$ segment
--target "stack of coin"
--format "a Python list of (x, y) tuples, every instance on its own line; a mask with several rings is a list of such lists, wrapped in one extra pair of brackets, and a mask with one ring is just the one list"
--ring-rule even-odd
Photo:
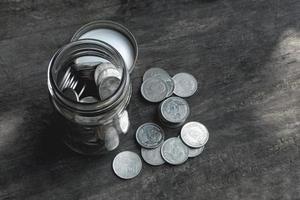
[(159, 118), (163, 124), (170, 128), (177, 127), (181, 126), (186, 120), (190, 113), (190, 109), (188, 103), (183, 99), (179, 97), (172, 96), (163, 101), (159, 106), (158, 109)]
[(164, 141), (165, 135), (163, 130), (161, 127), (154, 123), (144, 123), (137, 129), (136, 134), (136, 140), (141, 147), (141, 154), (145, 162), (146, 162), (151, 165), (157, 166), (162, 164), (165, 162), (161, 156), (161, 147)]
[(120, 70), (111, 63), (107, 62), (103, 62), (97, 65), (79, 64), (73, 64), (68, 68), (64, 74), (62, 79), (60, 85), (61, 90), (66, 97), (74, 101), (85, 103), (93, 103), (98, 102), (100, 96), (100, 101), (104, 101), (114, 94), (118, 88), (121, 82), (121, 74)]
[(192, 121), (185, 124), (182, 128), (180, 133), (180, 137), (179, 137), (183, 142), (185, 144), (189, 147), (189, 157), (194, 157), (202, 153), (203, 149), (209, 138), (209, 133), (206, 127), (202, 124), (201, 123)]
[(86, 85), (81, 81), (79, 79), (77, 76), (77, 75), (73, 69), (72, 71), (72, 67), (69, 67), (64, 74), (59, 86), (62, 92), (65, 96), (71, 100), (78, 102), (80, 97), (84, 91), (86, 87)]

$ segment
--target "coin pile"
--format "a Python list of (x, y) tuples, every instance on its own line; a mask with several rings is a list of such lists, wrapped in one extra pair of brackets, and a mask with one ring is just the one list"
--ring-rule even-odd
[(118, 88), (121, 82), (121, 71), (115, 66), (111, 63), (107, 62), (102, 62), (95, 64), (74, 64), (69, 67), (65, 73), (60, 83), (60, 87), (64, 95), (71, 100), (82, 103), (94, 103), (105, 100), (112, 96)]
[[(160, 68), (151, 68), (145, 72), (143, 79), (143, 83), (141, 87), (141, 95), (148, 101), (154, 103), (161, 102), (158, 108), (158, 113), (160, 121), (166, 126), (172, 128), (182, 126), (180, 133), (177, 137), (172, 137), (166, 140), (164, 130), (158, 125), (150, 122), (142, 124), (137, 130), (135, 135), (137, 143), (141, 146), (141, 155), (144, 161), (149, 164), (155, 166), (161, 165), (166, 162), (172, 165), (179, 165), (184, 163), (189, 158), (196, 157), (202, 153), (209, 138), (209, 133), (206, 127), (201, 123), (192, 121), (185, 124), (185, 122), (191, 112), (187, 101), (180, 97), (190, 97), (197, 91), (197, 80), (191, 75), (187, 73), (179, 73), (171, 78), (167, 72)], [(139, 174), (141, 170), (141, 162), (138, 154), (126, 151), (118, 154), (113, 161), (113, 169), (116, 175), (122, 178), (127, 179), (133, 178)], [(176, 96), (172, 96), (173, 92)]]
[(197, 81), (191, 74), (185, 73), (179, 73), (175, 75), (171, 78), (169, 74), (164, 70), (160, 68), (151, 68), (145, 72), (143, 76), (143, 82), (141, 88), (141, 94), (147, 101), (155, 103), (155, 102), (159, 102), (169, 97), (174, 93), (176, 95), (180, 97), (189, 97), (193, 95), (197, 90)]

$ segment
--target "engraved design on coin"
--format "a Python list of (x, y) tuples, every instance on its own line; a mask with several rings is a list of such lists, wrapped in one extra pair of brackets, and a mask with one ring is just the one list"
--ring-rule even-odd
[(202, 124), (198, 122), (188, 122), (182, 127), (181, 132), (181, 138), (184, 143), (190, 147), (195, 148), (199, 148), (205, 145), (207, 142), (209, 138), (209, 133), (206, 127)]
[(184, 122), (189, 115), (190, 114), (190, 110), (188, 104), (184, 99), (177, 97), (169, 97), (169, 98), (162, 102), (161, 107), (160, 105), (161, 113), (162, 117), (167, 121), (173, 123), (180, 123)]
[(141, 148), (141, 153), (142, 157), (146, 163), (150, 164), (151, 165), (156, 166), (164, 164), (165, 162), (162, 157), (161, 154), (161, 144), (159, 147), (152, 149)]
[(143, 80), (144, 81), (149, 78), (153, 77), (157, 77), (164, 81), (166, 84), (168, 92), (166, 96), (167, 97), (171, 96), (173, 93), (175, 86), (173, 79), (172, 79), (166, 71), (160, 68), (150, 68), (144, 73)]
[(153, 78), (148, 78), (148, 79), (144, 81), (141, 87), (141, 92), (143, 97), (147, 100), (151, 102), (158, 102), (162, 101), (166, 97), (168, 93), (167, 86), (165, 82), (159, 78), (155, 77), (151, 77)]
[(198, 84), (196, 79), (191, 74), (185, 73), (179, 73), (175, 75), (174, 75), (172, 79), (173, 79), (175, 84), (174, 93), (175, 94), (178, 96), (183, 97), (189, 97), (193, 95), (197, 90)]
[(161, 154), (164, 160), (168, 163), (174, 165), (178, 165), (184, 163), (188, 158), (189, 151), (188, 147), (184, 144), (182, 142), (179, 138), (175, 137), (171, 137), (173, 138), (170, 138), (164, 142), (161, 148)]
[(143, 124), (137, 129), (136, 134), (136, 139), (137, 141), (142, 147), (147, 148), (155, 148), (159, 146), (164, 140), (164, 133), (162, 129), (157, 125), (153, 123), (146, 123), (144, 124)]
[(130, 179), (136, 177), (140, 172), (142, 168), (142, 162), (140, 158), (136, 153), (129, 151), (124, 151), (118, 154), (117, 154), (113, 161), (112, 168), (113, 166), (113, 170), (118, 177), (125, 179)]

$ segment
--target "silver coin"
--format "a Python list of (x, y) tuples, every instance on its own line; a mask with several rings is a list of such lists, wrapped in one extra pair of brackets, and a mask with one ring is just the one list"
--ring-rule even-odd
[(156, 75), (153, 77), (157, 77), (163, 80), (166, 84), (168, 92), (166, 96), (167, 97), (171, 96), (173, 93), (175, 86), (173, 79), (167, 74), (160, 74)]
[(143, 97), (147, 100), (151, 102), (159, 102), (163, 100), (168, 95), (168, 91), (167, 86), (165, 82), (159, 78), (155, 77), (151, 77), (153, 78), (148, 78), (148, 79), (144, 81), (141, 87), (141, 92)]
[(121, 81), (118, 77), (110, 76), (112, 77), (108, 77), (101, 81), (100, 85), (99, 86), (99, 95), (101, 100), (105, 100), (110, 97), (116, 92), (120, 85)]
[(195, 157), (199, 155), (203, 152), (204, 148), (204, 145), (203, 147), (197, 148), (189, 148), (189, 152), (188, 157)]
[(115, 77), (121, 80), (121, 76), (122, 76), (120, 72), (115, 68), (110, 68), (103, 70), (99, 75), (97, 80), (96, 83), (97, 86), (101, 85), (101, 84), (106, 78), (111, 77)]
[(161, 154), (163, 159), (168, 163), (174, 165), (178, 165), (184, 163), (188, 158), (189, 151), (188, 147), (184, 144), (182, 142), (179, 138), (175, 137), (171, 137), (173, 138), (170, 138), (164, 142), (161, 148)]
[(205, 145), (207, 142), (209, 138), (209, 133), (206, 127), (202, 124), (198, 122), (188, 122), (182, 127), (180, 135), (183, 142), (190, 147), (195, 148), (199, 148)]
[(161, 154), (161, 144), (159, 147), (152, 149), (141, 148), (141, 153), (142, 157), (146, 163), (150, 164), (151, 165), (156, 166), (164, 164), (165, 162), (162, 157)]
[(193, 95), (197, 90), (198, 84), (196, 79), (191, 74), (185, 73), (179, 73), (172, 77), (174, 81), (175, 86), (174, 90), (174, 94), (181, 97), (189, 97)]
[(161, 104), (159, 108), (160, 108), (161, 117), (166, 121), (172, 123), (182, 123), (186, 120), (190, 113), (190, 111), (188, 103), (183, 99), (179, 97), (169, 97), (168, 99), (164, 100)]
[[(192, 148), (188, 146), (187, 146), (189, 150), (188, 158), (189, 157), (190, 158), (195, 157), (199, 155), (203, 152), (205, 146), (203, 146), (199, 148)], [(178, 135), (178, 138), (182, 140), (180, 135)]]
[(163, 75), (161, 74), (169, 76), (169, 74), (164, 70), (160, 68), (158, 68), (154, 67), (156, 68), (151, 68), (146, 71), (143, 76), (143, 81), (145, 81), (149, 78), (159, 75)]
[(99, 101), (94, 97), (92, 96), (88, 96), (86, 97), (85, 97), (81, 99), (80, 100), (81, 103), (95, 103)]
[(97, 65), (89, 65), (79, 64), (75, 64), (73, 65), (72, 66), (72, 67), (77, 74), (79, 78), (83, 79), (92, 80), (93, 80), (95, 69), (96, 69)]
[(136, 139), (137, 141), (142, 147), (147, 148), (155, 148), (162, 144), (162, 143), (164, 140), (164, 133), (161, 127), (153, 123), (146, 123), (144, 124), (143, 124), (137, 129), (136, 134)]
[(75, 90), (71, 88), (65, 88), (63, 91), (64, 96), (71, 100), (79, 102), (77, 101), (79, 101), (79, 97)]
[(95, 70), (94, 75), (95, 84), (98, 85), (98, 79), (100, 75), (103, 72), (108, 69), (112, 69), (116, 70), (115, 66), (111, 63), (106, 62), (104, 63), (99, 64)]
[(118, 154), (117, 154), (113, 161), (112, 166), (114, 173), (119, 177), (125, 179), (130, 179), (136, 177), (140, 172), (142, 168), (142, 162), (140, 158), (136, 153), (129, 151), (124, 151)]

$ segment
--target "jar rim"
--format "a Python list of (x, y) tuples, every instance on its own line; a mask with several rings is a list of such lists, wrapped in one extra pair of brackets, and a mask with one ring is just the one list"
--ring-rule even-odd
[[(91, 22), (90, 22), (80, 27), (74, 34), (71, 39), (71, 42), (77, 41), (82, 35), (92, 30), (103, 28), (114, 30), (122, 34), (127, 37), (129, 42), (132, 44), (134, 53), (133, 61), (132, 65), (128, 68), (129, 73), (131, 73), (133, 70), (137, 61), (138, 55), (138, 45), (136, 39), (130, 30), (126, 27), (121, 24), (114, 21), (108, 20), (96, 20)], [(93, 39), (95, 38), (91, 38), (89, 39)]]
[[(122, 96), (126, 87), (129, 87), (129, 74), (122, 57), (118, 51), (113, 47), (107, 43), (103, 41), (91, 39), (82, 39), (67, 44), (62, 47), (58, 50), (55, 53), (50, 61), (48, 68), (48, 89), (51, 95), (56, 98), (59, 102), (67, 107), (67, 108), (76, 110), (80, 112), (88, 113), (93, 112), (99, 112), (104, 111), (113, 107), (119, 103)], [(57, 59), (63, 54), (70, 49), (75, 47), (79, 45), (90, 45), (94, 45), (99, 47), (99, 49), (103, 49), (107, 50), (113, 54), (120, 62), (122, 69), (122, 76), (120, 84), (116, 92), (106, 100), (101, 101), (93, 103), (84, 103), (73, 101), (65, 97), (55, 81), (52, 73), (53, 69), (57, 63)], [(83, 49), (79, 49), (79, 51), (88, 50), (84, 48)]]

